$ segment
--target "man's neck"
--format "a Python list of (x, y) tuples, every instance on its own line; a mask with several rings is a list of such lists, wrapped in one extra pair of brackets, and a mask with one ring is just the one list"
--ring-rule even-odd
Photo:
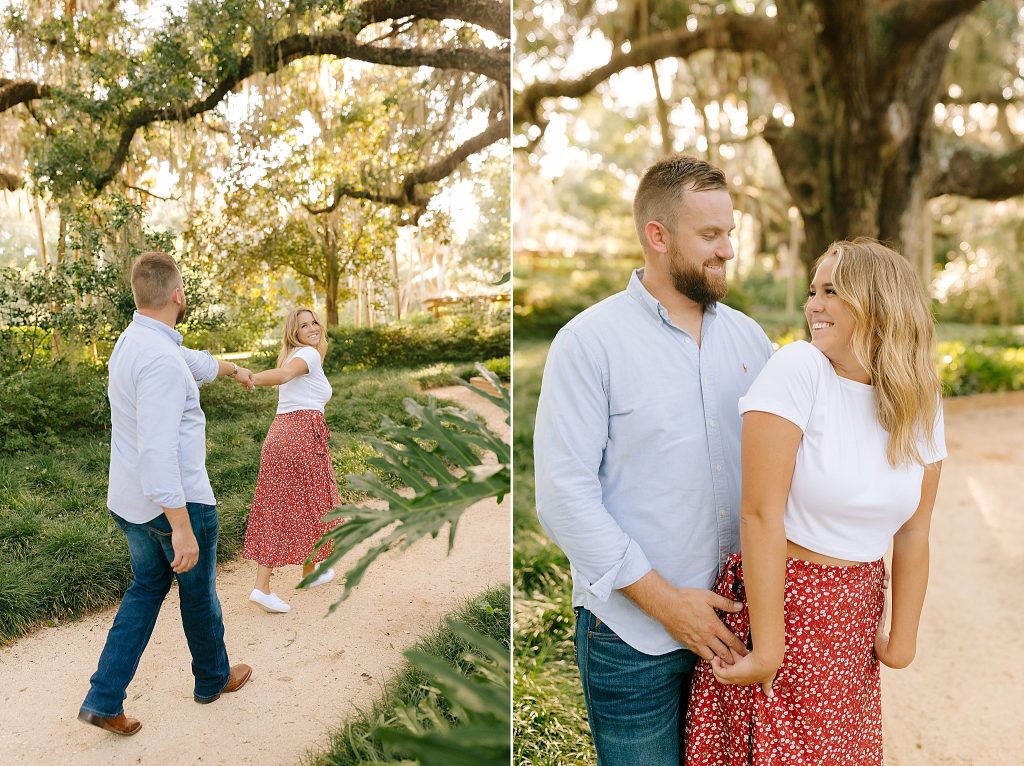
[(668, 279), (659, 279), (649, 269), (645, 269), (641, 282), (651, 295), (664, 307), (673, 323), (681, 329), (690, 333), (699, 344), (704, 310), (703, 306), (678, 292)]
[(175, 328), (177, 316), (177, 308), (172, 304), (172, 310), (163, 309), (159, 310), (137, 308), (139, 314), (163, 323), (172, 329)]

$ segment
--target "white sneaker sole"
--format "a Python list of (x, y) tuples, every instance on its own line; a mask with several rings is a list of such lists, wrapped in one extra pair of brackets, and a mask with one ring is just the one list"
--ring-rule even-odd
[(268, 613), (288, 613), (290, 610), (290, 605), (285, 604), (282, 602), (284, 608), (270, 603), (266, 603), (257, 597), (251, 595), (249, 598), (250, 602), (255, 604)]

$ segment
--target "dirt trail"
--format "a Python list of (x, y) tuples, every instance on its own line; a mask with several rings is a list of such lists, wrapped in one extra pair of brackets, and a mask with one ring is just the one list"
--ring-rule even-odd
[(1015, 766), (1024, 762), (1020, 725), (1024, 711), (1024, 613), (1020, 605), (1024, 575), (1024, 394), (980, 396), (946, 403), (947, 459), (944, 464), (933, 522), (930, 583), (919, 637), (917, 658), (909, 668), (897, 671), (882, 668), (885, 766)]
[[(309, 748), (322, 748), (327, 733), (357, 708), (368, 708), (402, 658), (400, 653), (437, 625), (440, 618), (465, 599), (495, 584), (508, 584), (510, 571), (509, 500), (498, 506), (492, 501), (471, 507), (460, 522), (453, 551), (447, 556), (447, 533), (377, 561), (351, 596), (329, 617), (325, 610), (341, 592), (336, 582), (310, 591), (293, 591), (288, 583), (300, 580), (299, 565), (276, 571), (274, 589), (293, 605), (287, 615), (267, 615), (248, 602), (255, 566), (239, 559), (220, 568), (217, 584), (224, 614), (230, 661), (251, 663), (255, 671), (247, 687), (206, 707), (193, 703), (189, 655), (178, 615), (176, 588), (169, 595), (125, 702), (126, 713), (143, 721), (142, 731), (130, 738), (117, 737), (76, 721), (76, 717), (115, 611), (111, 609), (59, 627), (40, 630), (0, 651), (0, 764), (138, 764), (160, 766), (168, 764), (297, 764)], [(431, 393), (479, 411), (498, 433), (509, 436), (503, 412), (460, 386)], [(360, 548), (340, 563), (339, 574), (363, 552)]]

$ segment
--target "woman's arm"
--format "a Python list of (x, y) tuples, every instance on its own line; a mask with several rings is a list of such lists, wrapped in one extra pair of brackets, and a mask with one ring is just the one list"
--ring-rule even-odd
[(286, 383), (295, 378), (308, 373), (309, 369), (307, 362), (297, 355), (281, 367), (259, 372), (252, 375), (252, 380), (255, 386), (276, 386)]
[(905, 668), (912, 662), (916, 653), (917, 634), (929, 575), (929, 543), (930, 523), (941, 470), (941, 461), (925, 468), (919, 505), (914, 514), (894, 535), (891, 573), (892, 591), (892, 609), (891, 634), (886, 636), (882, 624), (875, 644), (875, 653), (880, 662), (892, 668)]
[(750, 411), (743, 415), (742, 442), (742, 480), (743, 494), (740, 512), (741, 543), (745, 587), (751, 627), (752, 652), (731, 667), (715, 661), (714, 674), (724, 683), (743, 684), (760, 683), (766, 694), (770, 693), (772, 681), (784, 657), (784, 619), (783, 615), (786, 549), (784, 514), (799, 446), (803, 433), (799, 426), (780, 416), (760, 411)]

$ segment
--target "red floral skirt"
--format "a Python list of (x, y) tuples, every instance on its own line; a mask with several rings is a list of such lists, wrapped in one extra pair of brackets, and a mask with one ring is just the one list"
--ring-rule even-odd
[[(773, 685), (774, 699), (769, 699), (758, 684), (748, 686), (722, 685), (715, 679), (710, 664), (700, 660), (695, 671), (687, 719), (686, 766), (878, 766), (882, 765), (880, 673), (872, 649), (883, 606), (883, 564), (881, 560), (856, 566), (826, 566), (789, 558), (786, 567), (784, 612), (785, 628), (785, 655)], [(741, 555), (730, 556), (714, 590), (721, 595), (746, 603)], [(749, 615), (746, 606), (740, 613), (724, 615), (725, 622), (744, 643), (749, 637)]]
[[(263, 444), (257, 484), (249, 518), (243, 552), (243, 557), (268, 567), (277, 567), (304, 562), (321, 536), (339, 522), (325, 523), (322, 516), (341, 503), (328, 446), (329, 432), (323, 414), (315, 410), (299, 410), (275, 416)], [(313, 561), (320, 562), (330, 554), (332, 546), (328, 544), (318, 550)]]

